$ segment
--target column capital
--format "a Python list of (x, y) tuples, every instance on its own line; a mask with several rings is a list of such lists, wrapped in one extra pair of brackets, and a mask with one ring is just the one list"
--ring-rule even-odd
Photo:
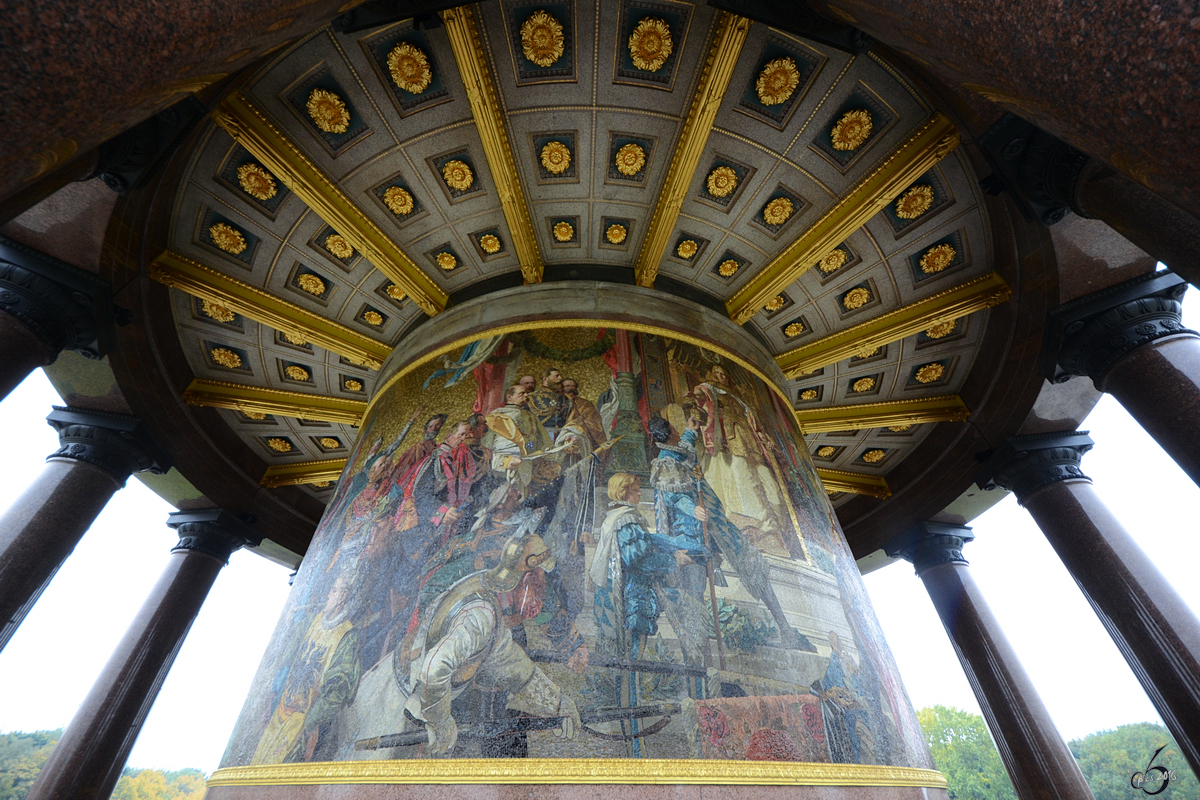
[(248, 544), (258, 545), (263, 539), (247, 523), (220, 508), (178, 511), (170, 513), (166, 524), (179, 534), (179, 542), (172, 548), (172, 552), (189, 551), (200, 552), (226, 562), (234, 551)]
[(1083, 169), (1090, 159), (1088, 155), (1015, 115), (1007, 113), (978, 139), (978, 143), (993, 168), (998, 187), (1007, 189), (1028, 216), (1036, 218), (1047, 226), (1059, 222), (1070, 210), (1087, 217), (1076, 201), (1076, 188)]
[(123, 485), (131, 474), (146, 471), (156, 474), (164, 474), (172, 465), (171, 459), (158, 444), (142, 420), (128, 415), (84, 409), (56, 406), (47, 418), (47, 423), (58, 432), (60, 447), (46, 459), (67, 459), (86, 462), (107, 472)]
[(974, 539), (974, 535), (970, 527), (955, 524), (930, 521), (924, 521), (917, 524), (885, 546), (885, 552), (892, 557), (901, 557), (913, 564), (917, 575), (934, 566), (947, 563), (960, 563), (965, 565), (969, 563), (962, 554), (963, 546)]
[(1064, 382), (1075, 376), (1089, 376), (1100, 390), (1106, 374), (1122, 357), (1139, 347), (1168, 336), (1185, 335), (1195, 337), (1199, 335), (1183, 326), (1181, 300), (1189, 285), (1184, 279), (1168, 271), (1146, 274), (1062, 305), (1050, 312), (1043, 361), (1043, 373), (1057, 382)]
[(1092, 480), (1081, 471), (1082, 456), (1093, 448), (1094, 442), (1086, 431), (1064, 431), (1052, 433), (1010, 437), (990, 458), (975, 482), (982, 488), (989, 491), (999, 488), (1013, 492), (1023, 506), (1027, 497), (1038, 489), (1053, 483), (1069, 480)]
[(0, 310), (20, 320), (43, 341), (53, 361), (62, 350), (72, 350), (92, 359), (100, 359), (112, 349), (114, 313), (110, 284), (96, 275), (0, 235)]

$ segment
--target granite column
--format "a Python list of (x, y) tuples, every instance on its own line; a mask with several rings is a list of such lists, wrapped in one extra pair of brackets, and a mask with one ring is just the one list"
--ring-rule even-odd
[(979, 703), (1018, 797), (1051, 800), (1091, 800), (1093, 795), (1068, 748), (971, 575), (962, 552), (963, 545), (974, 538), (971, 528), (925, 521), (887, 549), (890, 555), (900, 555), (913, 563), (930, 596)]
[(61, 798), (108, 797), (120, 776), (143, 723), (190, 628), (216, 578), (232, 552), (248, 542), (241, 523), (218, 508), (204, 511), (171, 513), (168, 523), (180, 536), (163, 573), (30, 789), (29, 800), (57, 800)]
[(1012, 437), (993, 457), (980, 480), (980, 486), (1008, 488), (1033, 517), (1099, 617), (1194, 770), (1200, 769), (1200, 621), (1101, 500), (1080, 465), (1083, 456), (1094, 444), (1084, 432), (1069, 432)]
[(48, 459), (43, 473), (0, 518), (0, 650), (6, 644), (42, 592), (112, 496), (134, 472), (145, 471), (161, 474), (170, 466), (168, 458), (159, 449), (139, 419), (120, 414), (56, 407), (46, 420), (59, 432), (60, 446)]

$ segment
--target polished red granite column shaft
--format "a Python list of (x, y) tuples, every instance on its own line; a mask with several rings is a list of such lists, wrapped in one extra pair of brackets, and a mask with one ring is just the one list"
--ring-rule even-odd
[(1136, 349), (1115, 363), (1097, 387), (1113, 395), (1123, 406), (1196, 483), (1200, 485), (1200, 340), (1191, 335), (1177, 338), (1161, 339)]
[(67, 798), (106, 798), (111, 794), (158, 692), (192, 624), (228, 556), (242, 541), (228, 530), (209, 523), (188, 523), (179, 525), (180, 540), (160, 578), (30, 789), (28, 800), (63, 800)]
[(887, 548), (890, 555), (899, 554), (913, 563), (927, 590), (953, 646), (982, 711), (1018, 797), (1042, 800), (1092, 800), (1093, 795), (1079, 768), (971, 574), (962, 552), (963, 545), (974, 537), (969, 528), (933, 522), (919, 523), (896, 547)]
[(1200, 218), (1200, 149), (1194, 146), (1200, 131), (1200, 96), (1189, 79), (1200, 60), (1200, 42), (1190, 4), (1171, 4), (1148, 0), (1112, 0), (1102, 3), (1025, 3), (1008, 0), (809, 0), (812, 7), (829, 19), (857, 27), (955, 84), (998, 104), (1096, 158)]
[(39, 336), (19, 320), (8, 314), (0, 312), (0, 400), (4, 399), (14, 389), (34, 370), (52, 362), (52, 356)]
[(48, 462), (40, 477), (17, 499), (0, 520), (0, 650), (4, 647), (37, 599), (112, 496), (124, 483), (109, 472), (85, 462), (65, 459)]

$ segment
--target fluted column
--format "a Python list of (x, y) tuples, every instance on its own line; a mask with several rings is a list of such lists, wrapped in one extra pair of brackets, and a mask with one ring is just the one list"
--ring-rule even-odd
[(1094, 444), (1085, 432), (1070, 432), (1012, 437), (994, 456), (979, 479), (982, 486), (997, 486), (1012, 491), (1032, 516), (1087, 598), (1195, 771), (1200, 768), (1200, 621), (1101, 500), (1081, 468), (1081, 458)]
[(48, 463), (41, 475), (0, 518), (0, 650), (6, 644), (47, 585), (113, 495), (134, 472), (150, 471), (160, 475), (171, 465), (138, 418), (120, 414), (56, 407), (46, 421), (59, 432), (60, 447), (46, 459)]
[(106, 798), (112, 792), (156, 696), (192, 624), (219, 573), (232, 552), (251, 540), (240, 522), (219, 509), (171, 513), (168, 523), (180, 536), (163, 573), (30, 789), (29, 800), (64, 800), (68, 798)]
[(37, 368), (52, 363), (63, 350), (74, 350), (92, 359), (104, 356), (112, 337), (113, 309), (109, 284), (95, 275), (0, 236), (0, 401)]
[(930, 596), (979, 703), (1017, 795), (1023, 799), (1090, 800), (1094, 797), (1068, 748), (971, 575), (961, 547), (975, 537), (968, 527), (925, 521), (887, 549), (890, 555), (900, 555), (913, 563)]
[(1058, 380), (1084, 375), (1091, 378), (1097, 389), (1112, 394), (1195, 482), (1200, 483), (1200, 334), (1183, 327), (1181, 300), (1189, 284), (1170, 272), (1151, 273), (1066, 304), (1051, 312), (1052, 331), (1061, 331), (1061, 345), (1057, 352)]

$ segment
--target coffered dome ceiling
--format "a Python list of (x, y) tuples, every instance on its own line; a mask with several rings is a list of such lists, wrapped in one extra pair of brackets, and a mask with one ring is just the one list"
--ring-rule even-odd
[[(309, 418), (222, 410), (228, 425), (270, 466), (347, 456), (357, 431), (350, 423), (376, 385), (371, 365), (443, 307), (523, 282), (589, 279), (650, 285), (740, 318), (790, 373), (787, 390), (802, 418), (817, 467), (886, 478), (939, 423), (885, 424), (854, 431), (854, 406), (945, 397), (943, 416), (964, 416), (955, 398), (976, 362), (993, 305), (1008, 295), (993, 271), (993, 235), (977, 177), (951, 125), (900, 71), (875, 52), (856, 55), (729, 15), (707, 5), (680, 2), (536, 3), (491, 1), (446, 12), (431, 26), (402, 21), (352, 33), (323, 28), (288, 47), (236, 88), (198, 135), (173, 200), (169, 237), (151, 275), (185, 290), (170, 292), (179, 338), (195, 378), (193, 401), (219, 405), (220, 383), (300, 394), (326, 404)], [(728, 80), (715, 116), (703, 101)], [(308, 484), (305, 490), (324, 500), (333, 487)]]

